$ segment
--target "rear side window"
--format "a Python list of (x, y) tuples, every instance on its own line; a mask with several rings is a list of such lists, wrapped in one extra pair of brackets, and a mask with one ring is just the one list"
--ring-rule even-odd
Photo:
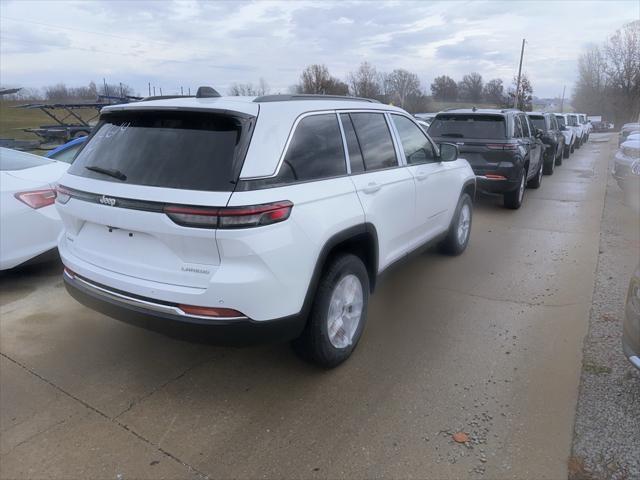
[(504, 117), (500, 115), (460, 114), (439, 114), (431, 124), (427, 133), (432, 137), (467, 138), (490, 139), (502, 139), (506, 138), (506, 130)]
[(10, 171), (21, 170), (50, 164), (54, 162), (46, 158), (31, 154), (11, 149), (4, 148), (0, 148), (0, 171)]
[(515, 116), (513, 117), (514, 125), (514, 138), (521, 138), (524, 136), (521, 122), (519, 116)]
[(113, 182), (159, 187), (212, 191), (232, 191), (241, 166), (237, 164), (243, 131), (243, 121), (239, 117), (205, 112), (129, 112), (109, 114), (104, 116), (96, 131), (74, 162), (68, 173)]
[(375, 113), (351, 113), (350, 115), (363, 156), (365, 168), (368, 171), (383, 169), (398, 166), (398, 163), (390, 132), (383, 114)]
[(321, 114), (308, 116), (302, 119), (298, 124), (282, 164), (279, 176), (280, 180), (284, 182), (308, 181), (338, 176), (347, 174), (342, 139), (336, 114)]
[(529, 118), (534, 127), (539, 129), (543, 131), (547, 130), (544, 116), (540, 115), (539, 116), (535, 116), (531, 115)]
[(365, 170), (363, 158), (356, 134), (349, 114), (340, 114), (340, 117), (346, 140), (349, 156), (351, 172), (354, 173), (360, 173)]
[(432, 162), (436, 159), (431, 143), (421, 129), (410, 120), (405, 117), (398, 115), (392, 115), (392, 118), (398, 132), (407, 163), (408, 165)]
[(67, 163), (73, 163), (73, 160), (78, 151), (82, 147), (82, 143), (75, 145), (50, 156), (49, 158)]

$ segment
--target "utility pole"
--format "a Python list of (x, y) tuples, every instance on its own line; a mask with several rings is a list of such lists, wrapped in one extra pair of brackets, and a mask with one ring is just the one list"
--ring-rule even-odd
[(566, 84), (564, 87), (563, 85), (563, 90), (561, 102), (561, 108), (560, 106), (561, 112), (562, 114), (563, 112), (563, 107), (565, 95)]
[(151, 96), (151, 85), (149, 81), (148, 84), (148, 96)]
[(521, 55), (520, 58), (518, 74), (517, 81), (517, 86), (515, 94), (514, 103), (514, 108), (518, 108), (518, 102), (520, 94), (521, 73), (522, 67), (523, 57), (525, 44), (526, 40), (524, 38), (522, 41)]

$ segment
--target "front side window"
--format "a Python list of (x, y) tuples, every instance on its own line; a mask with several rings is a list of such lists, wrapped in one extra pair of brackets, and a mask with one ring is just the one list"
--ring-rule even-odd
[(363, 158), (366, 171), (391, 168), (399, 165), (396, 156), (391, 135), (383, 113), (362, 113), (350, 113), (350, 115), (362, 153)]
[(403, 116), (397, 115), (392, 115), (393, 122), (398, 132), (407, 163), (408, 164), (417, 164), (431, 162), (435, 161), (435, 154), (431, 143), (423, 132), (410, 120)]
[(345, 158), (340, 130), (336, 114), (320, 114), (304, 117), (298, 124), (284, 158), (279, 176), (281, 181), (287, 182), (308, 181), (345, 175), (346, 171)]
[(549, 117), (550, 129), (554, 130), (558, 130), (558, 125), (556, 119), (557, 118), (553, 115), (549, 115)]
[(563, 116), (556, 116), (556, 120), (557, 120), (559, 128), (560, 127), (562, 127), (566, 125), (565, 120)]

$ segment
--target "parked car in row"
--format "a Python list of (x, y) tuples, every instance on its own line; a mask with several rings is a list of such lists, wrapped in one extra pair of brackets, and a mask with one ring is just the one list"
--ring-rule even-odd
[(586, 143), (588, 141), (592, 128), (592, 124), (588, 119), (588, 115), (579, 113), (578, 115), (578, 121), (582, 128), (582, 132), (583, 136), (582, 143)]
[(469, 162), (476, 176), (479, 190), (502, 194), (506, 208), (519, 209), (522, 203), (526, 187), (539, 188), (542, 182), (544, 145), (540, 139), (542, 134), (533, 127), (529, 118), (524, 112), (518, 110), (476, 109), (451, 110), (438, 113), (429, 128), (428, 133), (437, 142), (456, 142), (460, 150), (460, 154)]
[(63, 144), (48, 152), (46, 156), (48, 158), (67, 163), (69, 164), (72, 163), (76, 155), (81, 148), (84, 144), (88, 136), (80, 136), (82, 137), (75, 138), (66, 143)]
[(49, 253), (55, 252), (57, 239), (62, 229), (62, 224), (54, 205), (55, 197), (55, 184), (68, 168), (69, 164), (15, 150), (0, 147), (0, 225), (0, 270), (8, 269), (39, 258), (49, 258)]
[(364, 99), (303, 95), (277, 95), (258, 97), (220, 97), (215, 91), (200, 89), (196, 98), (179, 98), (105, 107), (98, 126), (60, 183), (56, 204), (65, 225), (58, 247), (65, 266), (64, 281), (69, 292), (82, 303), (121, 320), (178, 335), (190, 330), (202, 336), (244, 343), (294, 339), (296, 352), (317, 364), (332, 368), (349, 357), (360, 339), (366, 322), (368, 301), (380, 273), (411, 252), (435, 242), (446, 253), (461, 254), (469, 243), (476, 178), (467, 161), (457, 158), (457, 147), (450, 143), (435, 144), (404, 110)]
[(636, 368), (640, 369), (640, 265), (639, 263), (630, 281), (625, 308), (625, 316), (623, 326), (623, 337), (622, 342), (624, 355)]
[(555, 116), (560, 130), (564, 137), (564, 141), (563, 158), (565, 159), (569, 158), (571, 153), (573, 153), (575, 149), (576, 137), (575, 130), (567, 125), (567, 120), (565, 115), (556, 113)]
[(619, 133), (618, 138), (618, 146), (625, 142), (627, 138), (631, 133), (636, 131), (640, 131), (640, 123), (628, 123), (623, 125)]
[(438, 113), (418, 113), (414, 115), (417, 119), (418, 119), (424, 122), (429, 126), (437, 114)]
[(546, 146), (543, 154), (544, 164), (543, 170), (545, 174), (552, 175), (556, 165), (561, 165), (564, 151), (564, 144), (565, 138), (557, 122), (556, 117), (553, 113), (535, 112), (529, 112), (528, 115), (533, 126), (542, 132), (541, 140)]

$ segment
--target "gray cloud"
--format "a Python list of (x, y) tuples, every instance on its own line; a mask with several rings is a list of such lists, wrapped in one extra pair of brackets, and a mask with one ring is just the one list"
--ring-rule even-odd
[[(310, 63), (326, 63), (333, 74), (343, 78), (363, 60), (371, 62), (381, 72), (403, 67), (416, 72), (426, 88), (436, 75), (447, 74), (457, 79), (471, 71), (479, 71), (486, 79), (498, 77), (509, 83), (516, 69), (521, 37), (528, 39), (524, 69), (528, 71), (537, 96), (556, 94), (562, 84), (572, 85), (579, 51), (588, 43), (599, 43), (624, 23), (637, 17), (637, 5), (632, 2), (587, 2), (557, 1), (550, 9), (548, 3), (536, 1), (471, 1), (439, 2), (387, 1), (235, 2), (209, 1), (191, 2), (143, 0), (124, 3), (105, 0), (86, 2), (40, 2), (3, 0), (2, 37), (0, 44), (3, 82), (39, 87), (61, 81), (76, 85), (103, 78), (129, 83), (142, 92), (146, 90), (148, 82), (164, 86), (166, 91), (179, 85), (211, 84), (222, 89), (234, 82), (257, 82), (261, 76), (274, 88), (283, 91), (296, 82), (303, 68)], [(8, 17), (32, 22), (11, 21)]]

